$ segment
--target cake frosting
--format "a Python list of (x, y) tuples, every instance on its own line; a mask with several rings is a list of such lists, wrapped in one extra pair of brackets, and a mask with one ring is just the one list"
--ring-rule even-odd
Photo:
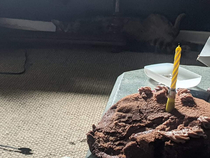
[(179, 89), (176, 96), (175, 107), (171, 113), (165, 111), (166, 101), (167, 103), (168, 88), (159, 86), (153, 90), (149, 87), (143, 87), (139, 89), (139, 93), (129, 95), (123, 98), (115, 104), (106, 112), (97, 126), (93, 125), (91, 131), (87, 133), (87, 141), (92, 154), (100, 158), (166, 158), (209, 157), (210, 153), (210, 103), (192, 96), (189, 90), (185, 89)]

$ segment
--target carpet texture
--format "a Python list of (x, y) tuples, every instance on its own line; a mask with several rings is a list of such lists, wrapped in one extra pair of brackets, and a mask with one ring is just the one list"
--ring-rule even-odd
[[(96, 124), (100, 119), (106, 105), (113, 86), (118, 76), (124, 72), (142, 68), (146, 65), (162, 62), (173, 62), (173, 55), (167, 55), (151, 53), (128, 52), (116, 53), (112, 53), (108, 50), (102, 48), (84, 47), (74, 47), (66, 49), (53, 48), (25, 49), (27, 55), (26, 72), (19, 75), (0, 74), (0, 158), (60, 158), (66, 156), (73, 158), (82, 158), (86, 155), (88, 148), (86, 141), (86, 134), (91, 128), (92, 124)], [(198, 52), (190, 52), (192, 54), (184, 55), (181, 60), (181, 64), (194, 65), (201, 65), (196, 60)], [(31, 154), (21, 153), (13, 148), (24, 148), (29, 148), (32, 150)], [(22, 62), (16, 63), (18, 57), (10, 57), (13, 62), (10, 66), (16, 67), (22, 65)], [(5, 53), (5, 50), (1, 50), (1, 53)], [(23, 50), (14, 50), (16, 52)]]

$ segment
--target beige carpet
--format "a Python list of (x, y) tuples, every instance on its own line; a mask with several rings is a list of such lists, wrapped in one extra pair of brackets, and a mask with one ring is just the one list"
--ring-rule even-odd
[[(119, 75), (125, 71), (133, 70), (141, 68), (146, 65), (161, 62), (173, 62), (173, 55), (168, 55), (148, 53), (125, 52), (114, 54), (109, 51), (102, 48), (92, 48), (88, 47), (84, 48), (76, 47), (75, 48), (63, 49), (58, 48), (26, 49), (27, 55), (26, 73), (19, 75), (6, 75), (0, 74), (0, 158), (7, 158), (60, 158), (66, 156), (73, 158), (81, 158), (85, 157), (88, 147), (86, 141), (86, 133), (90, 130), (93, 123), (96, 124), (100, 119), (116, 79)], [(183, 55), (181, 63), (191, 65), (201, 65), (196, 60), (198, 53), (195, 52), (184, 56)], [(15, 147), (19, 148), (23, 147), (32, 149), (32, 154), (27, 155), (19, 152), (16, 150), (5, 146)], [(18, 65), (14, 63), (15, 68)]]

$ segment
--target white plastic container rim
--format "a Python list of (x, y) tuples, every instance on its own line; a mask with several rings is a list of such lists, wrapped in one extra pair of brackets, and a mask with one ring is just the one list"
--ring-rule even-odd
[[(145, 74), (150, 78), (156, 81), (169, 87), (170, 87), (171, 83), (171, 79), (173, 68), (173, 64), (171, 63), (159, 63), (161, 64), (156, 64), (145, 66), (144, 69)], [(202, 76), (199, 75), (191, 71), (181, 67), (180, 65), (177, 79), (176, 88), (191, 88), (196, 86), (200, 83)]]

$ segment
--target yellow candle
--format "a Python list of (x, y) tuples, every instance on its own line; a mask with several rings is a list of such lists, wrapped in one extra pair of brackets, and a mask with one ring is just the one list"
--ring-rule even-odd
[(175, 51), (174, 61), (173, 70), (171, 84), (171, 89), (175, 89), (176, 88), (176, 84), (177, 80), (178, 72), (180, 62), (181, 54), (181, 48), (179, 44)]
[(179, 66), (180, 62), (181, 54), (181, 48), (179, 44), (175, 51), (174, 61), (173, 70), (172, 74), (171, 87), (166, 105), (166, 111), (169, 112), (173, 110), (174, 109), (175, 101), (176, 90), (174, 89), (176, 89), (176, 85), (178, 73)]

